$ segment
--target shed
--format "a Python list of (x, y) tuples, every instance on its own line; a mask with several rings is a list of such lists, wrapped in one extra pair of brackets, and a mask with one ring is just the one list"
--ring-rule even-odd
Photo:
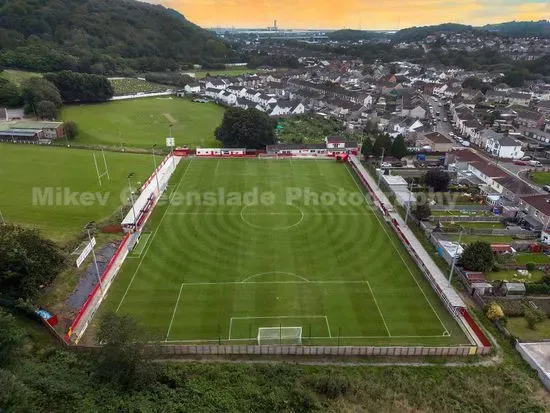
[(504, 282), (501, 287), (501, 292), (505, 295), (525, 295), (526, 293), (526, 289), (524, 283), (512, 282)]

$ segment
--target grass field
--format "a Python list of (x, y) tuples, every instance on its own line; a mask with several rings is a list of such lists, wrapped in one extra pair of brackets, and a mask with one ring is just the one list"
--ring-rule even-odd
[(172, 134), (176, 140), (176, 145), (181, 146), (186, 144), (192, 147), (200, 146), (204, 147), (219, 146), (214, 137), (214, 131), (220, 125), (224, 112), (223, 108), (213, 103), (204, 104), (194, 103), (186, 99), (171, 97), (160, 97), (156, 98), (145, 98), (90, 105), (77, 105), (64, 107), (61, 118), (65, 121), (72, 120), (77, 122), (80, 130), (77, 143), (108, 145), (130, 147), (145, 147), (149, 148), (154, 144), (165, 146), (165, 139), (169, 134), (169, 125), (172, 124)]
[[(39, 227), (45, 235), (57, 241), (63, 242), (75, 235), (88, 221), (101, 219), (113, 213), (122, 203), (120, 193), (128, 185), (126, 177), (129, 172), (136, 172), (134, 184), (147, 178), (153, 169), (152, 156), (105, 152), (105, 156), (108, 164), (111, 180), (105, 180), (103, 187), (99, 186), (93, 159), (92, 151), (29, 145), (0, 144), (0, 182), (2, 182), (2, 196), (0, 200), (0, 210), (5, 220), (21, 224)], [(91, 192), (94, 196), (99, 190), (101, 199), (108, 193), (104, 206), (94, 200), (89, 207), (80, 202), (75, 206), (76, 199), (64, 196), (61, 203), (56, 202), (57, 188), (66, 189), (76, 192)], [(40, 205), (38, 198), (33, 199), (33, 187), (42, 194), (51, 189), (52, 197), (51, 205)]]
[(22, 71), (18, 70), (4, 69), (6, 70), (0, 71), (0, 78), (6, 79), (15, 84), (19, 86), (24, 80), (34, 77), (41, 77), (42, 75), (41, 73), (35, 72)]
[(544, 172), (540, 171), (542, 172), (531, 172), (530, 176), (531, 180), (540, 185), (549, 185), (550, 183), (550, 172)]
[[(180, 165), (170, 184), (171, 202), (157, 207), (139, 249), (132, 252), (111, 289), (104, 308), (131, 314), (156, 334), (157, 339), (170, 342), (255, 342), (259, 328), (302, 327), (303, 344), (455, 344), (468, 342), (459, 327), (445, 310), (397, 240), (366, 203), (355, 179), (345, 165), (327, 161), (193, 159)], [(308, 196), (292, 198), (299, 190), (306, 194), (306, 190), (317, 193), (342, 194), (345, 203), (315, 205), (315, 197)], [(256, 190), (263, 202), (239, 201), (243, 197), (253, 197)]]
[(244, 74), (249, 74), (259, 72), (255, 69), (241, 68), (234, 68), (236, 69), (215, 70), (211, 70), (189, 71), (183, 73), (194, 73), (196, 79), (200, 79), (204, 78), (208, 73), (212, 76), (224, 76), (233, 77), (240, 76)]
[(110, 82), (113, 87), (115, 96), (128, 95), (140, 93), (153, 93), (164, 92), (170, 89), (174, 88), (166, 85), (164, 85), (150, 82), (145, 80), (141, 80), (136, 78), (125, 78), (123, 79), (109, 79)]

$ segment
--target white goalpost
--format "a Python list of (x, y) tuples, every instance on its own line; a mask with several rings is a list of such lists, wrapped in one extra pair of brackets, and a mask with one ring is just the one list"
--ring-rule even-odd
[(271, 345), (282, 344), (293, 344), (298, 345), (302, 344), (302, 327), (262, 327), (258, 329), (258, 333), (257, 340), (259, 345), (266, 345), (273, 344)]
[(94, 163), (97, 175), (100, 186), (102, 186), (102, 179), (105, 175), (110, 182), (110, 177), (108, 168), (103, 148), (101, 151), (103, 160), (104, 170), (103, 172), (100, 172), (97, 159), (95, 153), (92, 153), (94, 161)]

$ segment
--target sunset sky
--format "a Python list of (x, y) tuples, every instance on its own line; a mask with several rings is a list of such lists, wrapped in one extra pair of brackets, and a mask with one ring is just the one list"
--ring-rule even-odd
[(464, 24), (480, 25), (515, 20), (538, 20), (550, 18), (550, 0), (545, 0), (146, 0), (151, 3), (161, 4), (179, 11), (191, 21), (203, 27), (271, 27), (273, 19), (277, 19), (279, 28), (351, 28), (374, 29), (393, 29), (447, 22), (456, 22)]

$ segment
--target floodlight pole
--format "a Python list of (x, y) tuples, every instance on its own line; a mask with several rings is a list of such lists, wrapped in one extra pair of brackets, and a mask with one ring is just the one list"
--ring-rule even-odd
[(135, 174), (132, 172), (130, 173), (129, 173), (127, 177), (128, 181), (129, 189), (130, 193), (130, 197), (132, 209), (134, 220), (134, 227), (137, 227), (137, 218), (136, 218), (133, 194), (131, 183), (131, 177)]
[(159, 193), (160, 195), (160, 187), (158, 178), (158, 174), (156, 161), (155, 154), (155, 149), (157, 145), (158, 144), (154, 144), (152, 147), (152, 153), (154, 168), (154, 172), (156, 180), (157, 190)]
[(86, 224), (85, 228), (87, 231), (88, 236), (89, 244), (90, 245), (94, 263), (95, 268), (98, 281), (102, 293), (103, 295), (104, 291), (101, 279), (101, 275), (100, 275), (96, 257), (93, 245), (92, 244), (92, 240), (90, 231), (94, 226), (94, 221), (91, 221)]
[(454, 254), (453, 255), (452, 261), (451, 268), (448, 281), (449, 285), (451, 285), (452, 278), (455, 266), (457, 253), (458, 253), (458, 249), (460, 246), (461, 239), (462, 237), (463, 231), (461, 231), (459, 236), (457, 249), (456, 249)]
[(380, 183), (381, 177), (383, 173), (382, 166), (384, 158), (385, 148), (382, 148), (382, 152), (380, 164), (380, 175), (378, 176), (378, 180), (377, 184), (379, 188), (380, 187)]

